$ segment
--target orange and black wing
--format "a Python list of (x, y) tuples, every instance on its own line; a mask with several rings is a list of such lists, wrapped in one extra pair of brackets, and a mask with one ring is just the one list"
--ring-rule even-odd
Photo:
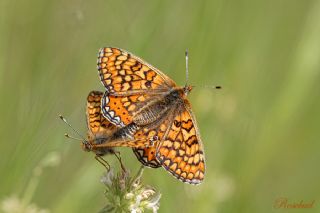
[[(155, 156), (156, 148), (157, 147), (149, 147), (147, 148), (134, 148), (133, 151), (139, 161), (145, 166), (152, 168), (157, 168), (161, 167), (161, 165), (158, 161)], [(156, 146), (158, 142), (156, 142), (155, 145)]]
[(169, 120), (164, 117), (165, 118), (161, 119), (157, 122), (151, 126), (143, 128), (136, 132), (134, 136), (136, 138), (155, 138), (156, 140), (154, 141), (153, 146), (146, 147), (134, 148), (133, 151), (139, 161), (144, 165), (148, 167), (155, 168), (161, 167), (161, 165), (157, 159), (156, 156), (156, 151), (159, 144), (161, 140), (163, 140), (165, 133), (169, 126)]
[(99, 91), (91, 91), (88, 96), (87, 99), (86, 112), (87, 124), (89, 132), (93, 135), (102, 134), (111, 136), (110, 135), (114, 133), (118, 128), (107, 120), (101, 113), (101, 99), (103, 95), (103, 93)]
[(132, 122), (133, 114), (138, 108), (137, 103), (144, 104), (154, 97), (165, 93), (177, 85), (172, 80), (160, 71), (136, 56), (126, 51), (116, 48), (109, 47), (100, 49), (98, 59), (98, 67), (100, 79), (106, 89), (106, 93), (102, 99), (102, 113), (112, 123), (119, 127), (123, 127)]
[(168, 88), (176, 86), (175, 84), (170, 78), (160, 71), (154, 67), (138, 57), (124, 50), (117, 48), (109, 47), (99, 49), (97, 65), (101, 82), (102, 82), (109, 94), (113, 94), (124, 95), (129, 91), (133, 92), (137, 92), (145, 90), (155, 90)]
[(192, 113), (189, 103), (185, 99), (185, 105), (180, 107), (172, 118), (169, 127), (160, 143), (158, 144), (156, 152), (156, 158), (163, 167), (174, 176), (180, 180), (192, 184), (197, 184), (201, 183), (204, 178), (205, 168), (205, 162), (203, 146), (200, 137), (199, 131), (197, 127), (196, 121)]

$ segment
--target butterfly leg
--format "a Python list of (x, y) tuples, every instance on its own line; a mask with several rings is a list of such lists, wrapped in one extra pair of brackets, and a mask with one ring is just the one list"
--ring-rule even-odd
[(115, 141), (111, 141), (107, 143), (97, 144), (92, 145), (92, 149), (107, 148), (121, 147), (125, 147), (140, 148), (153, 147), (156, 141), (157, 143), (158, 139), (159, 141), (158, 136), (154, 136), (145, 138), (147, 137), (133, 139)]
[(95, 158), (98, 162), (104, 166), (107, 170), (108, 172), (110, 169), (110, 164), (103, 158), (101, 157), (103, 156), (97, 155), (96, 154)]
[(125, 173), (126, 171), (126, 170), (122, 162), (121, 155), (119, 151), (114, 151), (114, 154), (118, 160), (121, 166), (121, 168)]

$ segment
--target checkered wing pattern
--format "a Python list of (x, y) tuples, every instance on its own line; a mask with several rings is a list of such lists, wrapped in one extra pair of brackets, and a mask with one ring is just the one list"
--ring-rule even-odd
[(101, 113), (101, 99), (103, 95), (103, 93), (99, 91), (91, 91), (88, 96), (87, 99), (86, 112), (87, 124), (89, 131), (92, 135), (96, 135), (100, 133), (102, 133), (106, 135), (110, 135), (117, 130), (117, 127), (108, 121)]
[(107, 47), (100, 49), (99, 53), (97, 66), (99, 71), (100, 80), (107, 90), (102, 100), (102, 111), (104, 116), (115, 125), (119, 127), (125, 126), (132, 122), (133, 114), (138, 108), (137, 103), (142, 104), (149, 101), (152, 96), (166, 92), (177, 85), (172, 80), (160, 71), (136, 56), (126, 51), (116, 48)]
[(170, 125), (167, 129), (166, 134), (158, 145), (156, 153), (156, 158), (161, 165), (169, 172), (174, 176), (180, 180), (192, 184), (197, 184), (201, 183), (204, 177), (205, 169), (205, 163), (204, 152), (198, 128), (194, 117), (187, 101), (185, 100), (186, 104), (179, 109), (177, 114), (174, 115)]
[(137, 157), (140, 162), (144, 165), (148, 167), (155, 168), (161, 167), (161, 165), (157, 159), (156, 156), (157, 147), (158, 147), (161, 140), (163, 140), (166, 131), (167, 131), (170, 121), (169, 119), (165, 119), (166, 117), (163, 118), (156, 123), (151, 126), (143, 128), (136, 132), (137, 133), (133, 136), (136, 138), (142, 138), (140, 137), (150, 138), (154, 137), (157, 139), (152, 146), (144, 148), (134, 148), (133, 151)]

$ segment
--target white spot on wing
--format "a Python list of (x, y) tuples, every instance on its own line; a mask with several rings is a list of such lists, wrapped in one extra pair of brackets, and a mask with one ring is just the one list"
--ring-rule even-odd
[[(105, 104), (108, 104), (110, 100), (109, 99), (106, 95), (104, 100)], [(108, 107), (108, 108), (110, 108)], [(109, 110), (109, 109), (108, 110)]]
[(113, 111), (109, 111), (109, 115), (113, 118), (115, 113)]
[(115, 120), (119, 123), (120, 123), (120, 118), (117, 116), (115, 116), (114, 119)]

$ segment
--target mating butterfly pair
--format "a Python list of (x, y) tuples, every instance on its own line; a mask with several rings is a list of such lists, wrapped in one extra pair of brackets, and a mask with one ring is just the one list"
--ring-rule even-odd
[(98, 155), (102, 155), (106, 153), (111, 152), (113, 147), (122, 147), (120, 146), (132, 147), (134, 152), (138, 159), (143, 165), (154, 168), (163, 167), (179, 180), (193, 184), (200, 184), (204, 177), (205, 167), (203, 148), (195, 118), (191, 110), (190, 104), (186, 98), (192, 88), (191, 86), (179, 87), (168, 77), (160, 71), (129, 52), (116, 48), (100, 48), (98, 60), (98, 67), (100, 79), (106, 89), (105, 93), (94, 91), (89, 94), (87, 101), (87, 122), (89, 130), (88, 139), (88, 143), (84, 143), (84, 149), (88, 151), (93, 151)]

